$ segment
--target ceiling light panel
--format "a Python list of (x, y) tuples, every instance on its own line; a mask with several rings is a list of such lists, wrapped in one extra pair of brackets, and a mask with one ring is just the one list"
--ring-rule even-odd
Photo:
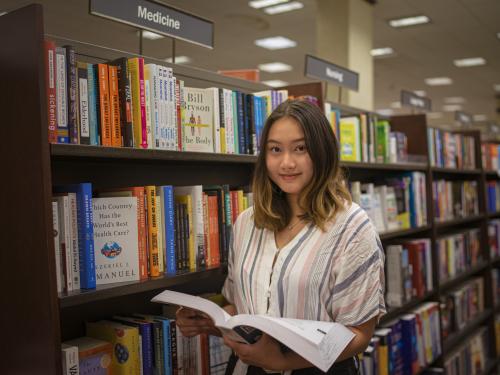
[[(144, 30), (142, 32), (142, 37), (146, 39), (153, 40), (161, 39), (165, 37), (164, 36), (150, 31)], [(140, 31), (139, 34), (140, 36)]]
[(440, 112), (431, 112), (427, 113), (427, 118), (430, 119), (439, 119), (443, 117), (443, 114)]
[(384, 56), (393, 55), (394, 54), (394, 50), (390, 47), (382, 47), (384, 48), (380, 48), (372, 49), (370, 52), (371, 56), (376, 57), (380, 57)]
[[(186, 64), (191, 62), (193, 60), (189, 57), (185, 56), (176, 56), (175, 60), (175, 64)], [(171, 57), (166, 59), (164, 60), (169, 63), (173, 63), (173, 59)]]
[(442, 109), (447, 112), (459, 111), (462, 110), (462, 106), (458, 104), (446, 104), (448, 105), (443, 105)]
[(494, 89), (496, 92), (500, 92), (500, 84), (495, 84), (494, 87)]
[(382, 109), (376, 110), (376, 114), (377, 113), (382, 116), (391, 116), (394, 112), (394, 110), (392, 109), (386, 108), (388, 109)]
[(263, 81), (261, 82), (271, 87), (276, 88), (277, 88), (289, 85), (287, 84), (289, 83), (281, 80), (270, 80), (266, 81)]
[(258, 9), (267, 7), (271, 6), (288, 2), (288, 0), (255, 0), (249, 2), (249, 6), (253, 8)]
[(287, 3), (278, 5), (270, 7), (264, 9), (265, 14), (273, 15), (287, 12), (303, 8), (304, 6), (301, 2), (295, 1)]
[(486, 64), (486, 60), (484, 58), (480, 57), (475, 57), (473, 58), (467, 58), (454, 60), (454, 65), (457, 67), (468, 67), (485, 65)]
[(478, 122), (487, 121), (488, 117), (486, 115), (482, 114), (475, 114), (477, 115), (473, 115), (473, 120)]
[(466, 102), (465, 98), (461, 97), (446, 97), (443, 99), (444, 103), (449, 104), (462, 104)]
[(447, 77), (434, 77), (430, 78), (426, 78), (425, 80), (425, 83), (430, 86), (436, 86), (451, 85), (453, 82), (451, 78)]
[(417, 15), (419, 16), (408, 17), (396, 19), (389, 20), (390, 27), (391, 26), (395, 28), (401, 27), (405, 27), (417, 25), (429, 23), (430, 22), (430, 18), (424, 15)]
[(417, 95), (423, 97), (427, 96), (426, 95), (426, 91), (424, 90), (414, 90), (413, 92)]
[(255, 40), (255, 44), (260, 47), (272, 50), (282, 49), (294, 47), (298, 44), (296, 42), (285, 37), (279, 36), (275, 37), (266, 38)]
[(281, 72), (290, 71), (292, 70), (292, 66), (279, 62), (275, 62), (273, 63), (261, 64), (257, 66), (260, 70), (271, 73), (277, 73)]

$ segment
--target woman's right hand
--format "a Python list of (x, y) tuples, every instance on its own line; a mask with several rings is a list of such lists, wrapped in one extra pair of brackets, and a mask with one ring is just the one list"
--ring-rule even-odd
[(213, 320), (203, 313), (199, 311), (188, 308), (182, 307), (176, 311), (176, 323), (179, 329), (184, 336), (188, 337), (192, 337), (196, 336), (200, 334), (209, 334), (218, 336), (222, 336), (220, 332), (215, 326)]

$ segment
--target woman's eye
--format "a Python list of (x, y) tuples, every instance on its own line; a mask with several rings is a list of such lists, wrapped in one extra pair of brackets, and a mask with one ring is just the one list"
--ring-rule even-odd
[(296, 147), (296, 151), (301, 152), (305, 152), (306, 150), (306, 146), (304, 145), (299, 145)]
[(269, 149), (270, 152), (275, 153), (279, 152), (280, 150), (280, 148), (276, 146), (271, 146)]

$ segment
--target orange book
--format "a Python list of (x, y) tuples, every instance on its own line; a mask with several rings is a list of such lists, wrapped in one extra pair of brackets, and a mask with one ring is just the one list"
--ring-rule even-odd
[(106, 146), (112, 146), (111, 122), (110, 113), (109, 85), (108, 74), (108, 65), (104, 64), (97, 64), (97, 74), (99, 86), (98, 92), (99, 96), (99, 101), (98, 99), (99, 107), (100, 131), (101, 145)]
[(147, 212), (148, 234), (149, 256), (150, 272), (150, 276), (160, 276), (159, 267), (159, 259), (158, 236), (158, 227), (156, 205), (156, 186), (146, 186), (145, 189), (146, 193), (147, 205)]
[(110, 108), (110, 118), (111, 128), (112, 146), (119, 147), (123, 146), (120, 123), (120, 111), (119, 98), (118, 77), (117, 66), (108, 65), (109, 79), (109, 86)]
[(130, 190), (133, 196), (137, 197), (138, 221), (138, 231), (139, 259), (140, 279), (143, 280), (148, 278), (147, 237), (146, 222), (146, 205), (144, 189), (143, 187), (131, 187)]
[(210, 255), (210, 265), (215, 266), (221, 265), (220, 264), (219, 234), (218, 206), (217, 195), (208, 195), (208, 211), (209, 231)]

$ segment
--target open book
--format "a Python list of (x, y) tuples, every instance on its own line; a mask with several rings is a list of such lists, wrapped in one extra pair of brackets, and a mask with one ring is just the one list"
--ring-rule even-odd
[(342, 325), (337, 323), (273, 317), (265, 315), (255, 315), (243, 314), (231, 316), (223, 309), (213, 302), (203, 298), (173, 291), (166, 290), (153, 298), (152, 302), (177, 305), (193, 309), (202, 312), (212, 318), (217, 328), (234, 340), (251, 344), (256, 342), (263, 331), (307, 360), (315, 366), (325, 372), (331, 367), (337, 358), (354, 337), (354, 333)]

